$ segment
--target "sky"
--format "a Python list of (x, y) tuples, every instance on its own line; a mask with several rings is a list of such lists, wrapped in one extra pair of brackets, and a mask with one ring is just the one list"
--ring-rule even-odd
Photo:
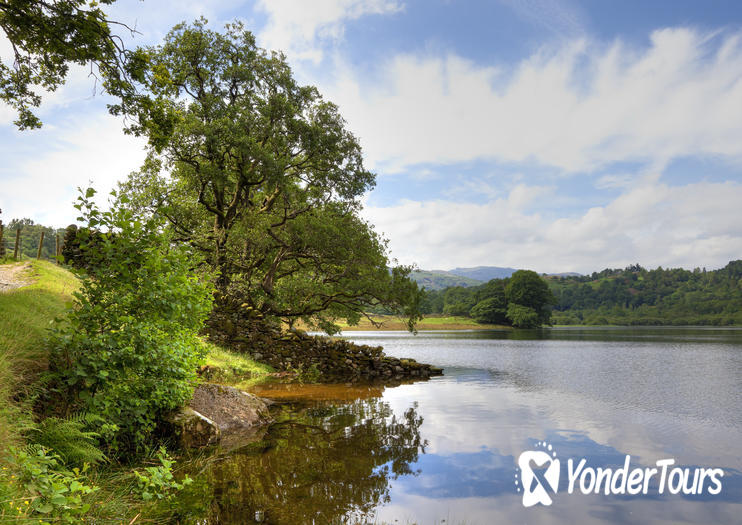
[[(377, 174), (377, 187), (364, 196), (364, 216), (389, 240), (392, 257), (427, 270), (484, 265), (534, 269), (540, 272), (592, 271), (638, 263), (646, 267), (718, 268), (742, 256), (742, 4), (735, 1), (421, 0), (119, 0), (108, 10), (111, 18), (135, 26), (140, 33), (128, 41), (130, 46), (157, 44), (174, 24), (204, 15), (213, 29), (239, 18), (265, 48), (283, 51), (301, 83), (316, 85), (325, 98), (334, 102), (363, 147), (366, 166)], [(67, 85), (46, 97), (39, 113), (45, 126), (39, 131), (16, 131), (13, 112), (0, 102), (0, 205), (5, 223), (17, 216), (60, 227), (74, 222), (76, 187), (93, 185), (104, 194), (142, 164), (144, 142), (122, 133), (122, 121), (107, 114), (108, 97), (96, 92), (85, 68), (72, 68)], [(0, 58), (8, 60), (9, 44), (0, 37)]]

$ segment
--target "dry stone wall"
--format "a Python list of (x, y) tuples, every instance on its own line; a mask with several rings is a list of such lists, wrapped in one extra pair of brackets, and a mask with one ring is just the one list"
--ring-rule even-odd
[(427, 364), (417, 362), (413, 359), (400, 359), (385, 355), (382, 348), (356, 344), (340, 339), (334, 339), (324, 336), (312, 336), (300, 331), (282, 332), (277, 328), (259, 320), (252, 320), (241, 317), (239, 312), (221, 310), (212, 314), (208, 327), (210, 337), (216, 342), (233, 350), (250, 355), (255, 360), (269, 364), (278, 370), (297, 370), (310, 374), (316, 372), (323, 381), (348, 381), (423, 378), (442, 374), (442, 370)]

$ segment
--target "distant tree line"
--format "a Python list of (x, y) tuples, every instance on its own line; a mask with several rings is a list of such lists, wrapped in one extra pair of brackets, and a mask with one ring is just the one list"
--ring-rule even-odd
[[(621, 269), (608, 269), (585, 276), (537, 276), (553, 296), (546, 302), (540, 320), (544, 323), (571, 325), (738, 325), (742, 324), (742, 260), (735, 260), (715, 272), (697, 268), (691, 271), (679, 268), (648, 270), (637, 264)], [(422, 313), (465, 316), (487, 324), (515, 324), (512, 319), (518, 315), (514, 306), (508, 318), (511, 303), (520, 304), (513, 296), (513, 280), (519, 272), (509, 279), (496, 279), (475, 287), (451, 287), (438, 291), (427, 291), (421, 306)]]
[(470, 317), (483, 324), (493, 324), (514, 326), (524, 328), (531, 328), (551, 323), (551, 306), (556, 303), (556, 299), (545, 280), (535, 272), (526, 270), (519, 270), (510, 277), (503, 279), (494, 279), (480, 286), (472, 287), (451, 287), (438, 291), (427, 291), (421, 305), (421, 311), (426, 314), (439, 314)]
[(691, 271), (680, 268), (648, 270), (636, 264), (623, 269), (607, 269), (589, 277), (571, 277), (550, 279), (550, 286), (558, 300), (555, 307), (554, 318), (557, 324), (668, 325), (742, 325), (742, 259), (729, 262), (724, 268), (713, 271), (697, 268)]
[(2, 242), (3, 248), (0, 248), (0, 255), (4, 247), (5, 257), (13, 257), (16, 236), (16, 232), (19, 228), (21, 231), (19, 250), (19, 258), (36, 258), (38, 251), (38, 247), (42, 230), (44, 233), (44, 238), (41, 255), (42, 259), (53, 259), (56, 252), (56, 235), (60, 234), (60, 243), (65, 233), (65, 229), (58, 229), (37, 224), (32, 220), (28, 218), (12, 219), (9, 223), (4, 226), (4, 234), (2, 238)]

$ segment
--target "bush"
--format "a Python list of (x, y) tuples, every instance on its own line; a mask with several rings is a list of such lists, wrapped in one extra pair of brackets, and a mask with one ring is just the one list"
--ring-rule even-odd
[(150, 501), (156, 499), (170, 499), (175, 493), (191, 483), (192, 479), (187, 476), (180, 482), (175, 481), (172, 471), (172, 467), (175, 461), (171, 459), (164, 448), (160, 448), (157, 454), (159, 465), (134, 471), (137, 482), (137, 492), (143, 501)]
[(15, 472), (19, 475), (10, 474), (10, 485), (17, 485), (15, 492), (23, 495), (15, 499), (0, 501), (0, 518), (6, 517), (21, 521), (33, 517), (64, 523), (83, 523), (82, 517), (90, 510), (90, 505), (83, 501), (84, 496), (96, 491), (97, 487), (87, 485), (84, 476), (86, 468), (69, 471), (63, 468), (59, 457), (40, 446), (29, 446), (24, 450), (10, 449), (11, 455), (9, 462), (11, 469), (4, 472)]
[[(82, 276), (81, 290), (75, 294), (76, 305), (67, 318), (56, 325), (50, 357), (50, 374), (63, 412), (80, 411), (88, 413), (97, 422), (94, 428), (114, 454), (143, 451), (162, 414), (180, 406), (192, 395), (195, 372), (203, 357), (197, 335), (211, 307), (212, 287), (191, 272), (192, 262), (186, 249), (172, 245), (157, 216), (140, 221), (121, 205), (127, 201), (122, 195), (109, 212), (100, 212), (91, 200), (95, 192), (90, 188), (76, 205), (88, 227), (77, 231), (80, 249), (89, 265), (87, 274)], [(85, 241), (90, 231), (100, 231), (91, 243)]]

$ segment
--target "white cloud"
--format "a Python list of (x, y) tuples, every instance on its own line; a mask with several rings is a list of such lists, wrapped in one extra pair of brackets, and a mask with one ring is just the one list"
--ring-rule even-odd
[(609, 174), (601, 176), (595, 183), (595, 187), (599, 189), (626, 188), (630, 186), (636, 178), (635, 174), (625, 173), (621, 173), (619, 174)]
[(742, 184), (733, 182), (717, 183), (699, 182), (682, 186), (672, 186), (659, 182), (656, 177), (648, 177), (605, 206), (591, 208), (578, 217), (548, 217), (528, 212), (524, 206), (530, 197), (538, 198), (537, 191), (548, 192), (547, 187), (533, 192), (525, 185), (517, 185), (507, 197), (480, 204), (445, 201), (404, 201), (392, 207), (367, 207), (363, 213), (391, 240), (392, 255), (404, 263), (416, 262), (422, 268), (488, 265), (523, 267), (545, 272), (570, 271), (590, 272), (607, 267), (622, 267), (637, 262), (648, 267), (664, 266), (693, 268), (697, 266), (720, 267), (742, 255), (742, 233), (739, 229), (738, 210), (742, 197)]
[(313, 0), (309, 2), (302, 0), (258, 0), (258, 8), (267, 13), (269, 17), (268, 23), (258, 35), (261, 45), (269, 49), (284, 51), (293, 60), (309, 60), (316, 63), (321, 62), (323, 55), (321, 41), (338, 41), (343, 35), (345, 22), (359, 18), (363, 15), (396, 13), (402, 9), (401, 3), (395, 0)]
[(608, 47), (586, 40), (574, 40), (554, 50), (543, 50), (509, 68), (486, 67), (456, 55), (440, 56), (397, 55), (381, 66), (373, 83), (358, 77), (351, 67), (339, 60), (334, 81), (321, 87), (330, 99), (338, 103), (351, 128), (359, 135), (371, 166), (384, 171), (400, 170), (417, 163), (453, 163), (485, 158), (514, 163), (535, 162), (569, 172), (590, 171), (617, 161), (638, 161), (660, 165), (677, 156), (707, 154), (742, 159), (742, 65), (740, 35), (706, 35), (688, 28), (658, 30), (651, 34), (651, 46), (640, 51), (618, 41)]
[(10, 157), (0, 168), (0, 184), (3, 190), (0, 196), (0, 207), (5, 221), (15, 218), (28, 217), (42, 224), (61, 227), (74, 222), (78, 214), (72, 205), (77, 196), (77, 187), (87, 187), (90, 180), (97, 189), (104, 205), (106, 196), (119, 180), (123, 180), (129, 173), (140, 166), (144, 158), (143, 141), (123, 134), (121, 120), (102, 113), (97, 117), (82, 115), (59, 126), (48, 125), (28, 137), (24, 147), (37, 150), (36, 154)]
[(519, 17), (551, 31), (559, 35), (573, 36), (584, 33), (585, 21), (585, 16), (580, 9), (564, 0), (498, 0), (509, 8)]

